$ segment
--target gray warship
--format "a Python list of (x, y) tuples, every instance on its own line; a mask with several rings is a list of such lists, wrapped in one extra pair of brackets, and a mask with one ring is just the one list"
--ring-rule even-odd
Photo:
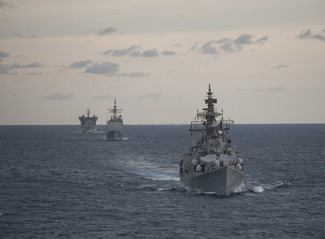
[(121, 115), (117, 116), (119, 115), (117, 114), (122, 112), (122, 109), (118, 109), (116, 105), (116, 98), (114, 101), (114, 105), (113, 109), (108, 109), (110, 113), (112, 113), (113, 114), (107, 122), (106, 131), (106, 136), (107, 140), (117, 141), (118, 140), (122, 140), (123, 138), (123, 131), (124, 133), (123, 126), (123, 120)]
[(213, 93), (209, 83), (209, 87), (205, 101), (207, 108), (204, 108), (202, 112), (198, 111), (195, 120), (191, 122), (191, 125), (189, 130), (191, 133), (201, 133), (201, 135), (196, 143), (190, 149), (188, 153), (184, 155), (183, 159), (180, 161), (179, 170), (180, 181), (186, 186), (190, 188), (205, 192), (210, 192), (224, 194), (228, 195), (228, 194), (240, 191), (244, 185), (244, 173), (243, 160), (237, 156), (232, 146), (230, 137), (228, 137), (228, 131), (233, 121), (229, 119), (224, 121), (223, 116), (223, 111), (220, 113), (216, 111), (214, 105), (217, 104), (217, 99), (213, 97)]
[(82, 132), (86, 132), (88, 133), (95, 132), (97, 129), (96, 122), (98, 118), (98, 117), (94, 115), (91, 118), (90, 115), (90, 111), (88, 107), (86, 114), (78, 117), (79, 119), (82, 130)]

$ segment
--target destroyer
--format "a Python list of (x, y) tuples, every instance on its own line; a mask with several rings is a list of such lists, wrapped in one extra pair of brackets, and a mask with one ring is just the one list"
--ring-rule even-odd
[(189, 130), (192, 132), (198, 132), (202, 134), (201, 136), (194, 146), (190, 147), (190, 150), (180, 162), (179, 169), (180, 180), (185, 186), (205, 192), (212, 192), (226, 194), (236, 192), (242, 187), (244, 180), (243, 160), (237, 157), (236, 154), (231, 145), (231, 140), (228, 136), (228, 131), (233, 120), (223, 120), (223, 111), (220, 113), (216, 111), (214, 106), (217, 102), (217, 99), (212, 96), (210, 84), (205, 101), (207, 108), (204, 108), (202, 112), (197, 112), (197, 118), (192, 122)]
[(77, 117), (79, 118), (81, 127), (83, 132), (95, 132), (97, 128), (96, 123), (98, 117), (94, 115), (91, 118), (90, 115), (90, 111), (88, 107), (86, 114), (87, 114), (86, 116), (84, 115)]
[(106, 132), (106, 136), (108, 140), (121, 140), (123, 137), (123, 120), (121, 115), (118, 116), (117, 114), (122, 112), (122, 109), (118, 109), (116, 105), (116, 100), (114, 100), (114, 105), (113, 109), (109, 109), (108, 108), (109, 112), (113, 114), (107, 122)]

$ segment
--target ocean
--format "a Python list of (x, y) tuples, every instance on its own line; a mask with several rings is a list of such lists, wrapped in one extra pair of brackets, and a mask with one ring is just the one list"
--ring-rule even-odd
[(230, 131), (234, 146), (240, 157), (244, 160), (245, 174), (245, 189), (241, 192), (228, 195), (222, 195), (189, 190), (180, 183), (178, 176), (178, 163), (195, 139), (189, 135), (188, 125), (125, 125), (125, 140), (115, 142), (105, 140), (105, 125), (98, 126), (98, 133), (81, 133), (79, 126), (0, 126), (0, 239), (27, 238), (87, 238), (92, 239), (103, 238), (179, 238), (183, 239), (212, 238), (293, 238), (325, 238), (325, 124), (280, 125), (233, 125)]

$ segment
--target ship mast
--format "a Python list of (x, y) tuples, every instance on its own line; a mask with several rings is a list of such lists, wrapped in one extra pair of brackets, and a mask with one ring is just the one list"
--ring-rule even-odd
[(211, 90), (211, 86), (209, 83), (209, 86), (207, 94), (207, 99), (205, 99), (205, 103), (207, 106), (207, 108), (203, 108), (201, 112), (197, 111), (197, 116), (195, 120), (191, 122), (190, 130), (188, 131), (195, 132), (203, 132), (205, 131), (208, 135), (212, 133), (212, 130), (211, 125), (215, 125), (216, 121), (215, 117), (217, 117), (221, 115), (221, 113), (215, 111), (214, 106), (217, 102), (217, 99), (213, 97), (213, 93)]
[(122, 109), (118, 109), (116, 104), (116, 100), (115, 98), (114, 103), (113, 109), (108, 109), (110, 113), (113, 113), (113, 117), (112, 115), (113, 118), (117, 118), (117, 113), (121, 113), (122, 111)]
[(218, 103), (216, 98), (213, 98), (213, 92), (211, 92), (211, 87), (209, 83), (209, 88), (207, 93), (208, 97), (205, 101), (208, 107), (207, 109), (203, 109), (206, 111), (206, 117), (207, 123), (208, 125), (213, 123), (214, 120), (215, 122), (215, 113), (214, 104)]

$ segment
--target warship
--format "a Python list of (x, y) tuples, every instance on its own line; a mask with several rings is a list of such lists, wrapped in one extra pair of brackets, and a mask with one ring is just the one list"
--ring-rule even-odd
[(110, 113), (112, 113), (113, 114), (107, 122), (106, 131), (106, 138), (109, 140), (117, 141), (118, 140), (122, 140), (123, 136), (123, 120), (121, 115), (118, 116), (117, 114), (122, 112), (122, 109), (118, 109), (116, 105), (116, 98), (114, 101), (114, 105), (113, 109), (108, 109)]
[(83, 132), (95, 132), (97, 129), (96, 122), (98, 118), (98, 117), (94, 115), (91, 118), (90, 115), (90, 111), (88, 107), (86, 114), (87, 114), (86, 116), (84, 115), (78, 117), (80, 122), (81, 127)]
[(231, 140), (227, 133), (230, 128), (230, 125), (234, 123), (232, 119), (225, 120), (223, 117), (223, 109), (221, 113), (216, 110), (214, 105), (217, 104), (217, 99), (212, 95), (210, 83), (209, 86), (205, 103), (208, 106), (200, 112), (198, 111), (195, 120), (191, 122), (189, 131), (192, 133), (201, 133), (193, 147), (190, 147), (189, 152), (185, 154), (179, 164), (179, 172), (180, 180), (186, 187), (205, 192), (210, 192), (224, 194), (228, 195), (228, 194), (240, 191), (244, 185), (244, 173), (243, 160), (237, 156), (235, 150), (233, 149)]

